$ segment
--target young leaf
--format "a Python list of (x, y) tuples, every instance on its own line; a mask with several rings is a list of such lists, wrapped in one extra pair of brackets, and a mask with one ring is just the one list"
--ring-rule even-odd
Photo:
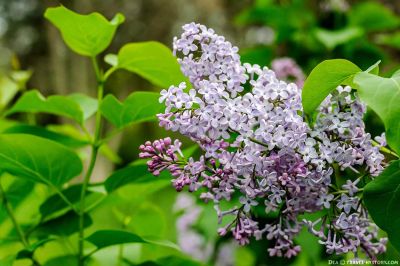
[(87, 237), (86, 240), (94, 245), (99, 249), (111, 246), (116, 245), (131, 243), (153, 244), (173, 248), (179, 250), (179, 247), (175, 244), (171, 242), (151, 237), (142, 237), (132, 233), (126, 231), (114, 230), (100, 230)]
[(167, 88), (172, 85), (177, 85), (182, 82), (188, 80), (182, 73), (176, 58), (173, 55), (169, 48), (162, 44), (157, 42), (151, 41), (152, 42), (130, 43), (122, 47), (118, 54), (118, 61), (117, 68), (122, 68), (137, 74), (148, 80), (159, 87)]
[(400, 73), (396, 73), (390, 78), (385, 78), (365, 72), (357, 74), (354, 78), (354, 82), (358, 87), (358, 94), (363, 102), (364, 102), (373, 110), (374, 110), (384, 123), (386, 131), (386, 135), (389, 145), (398, 153), (400, 153), (400, 104), (399, 106), (400, 98)]
[(302, 100), (304, 111), (307, 115), (311, 115), (320, 104), (329, 94), (333, 90), (338, 86), (342, 84), (347, 85), (351, 84), (349, 80), (357, 73), (361, 71), (361, 69), (350, 61), (343, 59), (334, 59), (330, 60), (325, 60), (314, 68), (305, 82), (302, 92)]
[(86, 120), (95, 114), (98, 108), (98, 103), (97, 99), (92, 98), (86, 95), (78, 93), (73, 93), (75, 94), (68, 95), (67, 98), (73, 101), (78, 104), (80, 108), (83, 113), (83, 120)]
[(124, 22), (124, 15), (118, 13), (110, 22), (99, 13), (92, 13), (88, 15), (82, 15), (74, 12), (62, 6), (53, 8), (48, 8), (45, 13), (45, 17), (59, 29), (65, 42), (72, 50), (81, 55), (93, 57), (105, 50), (111, 42), (114, 36), (116, 30), (119, 25)]
[(118, 65), (118, 56), (115, 54), (108, 54), (104, 57), (104, 61), (110, 65), (114, 67)]
[(2, 74), (0, 74), (0, 109), (3, 109), (14, 97), (17, 93), (19, 89), (17, 84), (12, 80), (6, 76)]
[(32, 90), (23, 94), (13, 106), (5, 114), (9, 115), (20, 112), (45, 113), (53, 114), (63, 116), (72, 119), (81, 124), (95, 112), (97, 108), (97, 101), (89, 97), (78, 94), (73, 94), (69, 96), (64, 96), (58, 95), (50, 96), (46, 99), (38, 90)]
[(161, 113), (164, 108), (159, 102), (159, 94), (151, 92), (134, 92), (126, 98), (126, 100), (122, 103), (117, 100), (113, 95), (107, 95), (102, 102), (100, 109), (104, 117), (110, 122), (118, 128), (122, 128), (132, 123), (139, 122), (154, 120), (156, 119), (156, 114)]
[(365, 204), (374, 221), (379, 227), (387, 232), (390, 240), (394, 247), (400, 252), (400, 232), (399, 228), (400, 220), (400, 178), (399, 180), (400, 172), (400, 161), (394, 161), (383, 171), (381, 175), (365, 186), (363, 195)]
[(0, 134), (0, 169), (18, 177), (24, 178), (29, 180), (44, 183), (56, 187), (60, 187), (66, 182), (78, 175), (82, 170), (82, 163), (78, 156), (72, 151), (62, 145), (52, 141), (31, 135), (21, 134)]

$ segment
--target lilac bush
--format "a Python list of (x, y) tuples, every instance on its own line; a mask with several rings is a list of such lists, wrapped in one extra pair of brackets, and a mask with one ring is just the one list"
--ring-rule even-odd
[[(310, 233), (316, 236), (329, 254), (340, 254), (352, 252), (357, 256), (360, 251), (372, 259), (385, 250), (386, 238), (378, 238), (376, 225), (371, 221), (361, 199), (362, 188), (359, 181), (367, 175), (378, 176), (385, 167), (384, 157), (380, 152), (380, 146), (385, 144), (384, 136), (374, 142), (366, 131), (362, 118), (366, 110), (355, 92), (349, 87), (340, 86), (324, 100), (311, 126), (306, 122), (301, 99), (301, 89), (294, 84), (279, 80), (275, 72), (265, 67), (241, 63), (237, 48), (213, 31), (202, 25), (192, 23), (184, 26), (182, 36), (173, 40), (174, 52), (183, 72), (190, 81), (161, 92), (160, 102), (165, 103), (165, 112), (158, 115), (160, 126), (188, 137), (202, 149), (202, 156), (185, 158), (181, 150), (181, 141), (167, 138), (145, 143), (140, 146), (140, 158), (149, 158), (148, 165), (149, 171), (156, 175), (166, 169), (173, 177), (173, 186), (180, 192), (186, 187), (191, 192), (199, 191), (201, 200), (214, 204), (221, 227), (218, 232), (221, 236), (231, 233), (240, 245), (248, 244), (252, 238), (258, 240), (264, 238), (273, 241), (273, 246), (267, 250), (271, 256), (283, 256), (289, 258), (297, 255), (301, 249), (294, 240), (304, 225)], [(349, 170), (357, 173), (359, 177), (355, 180), (348, 179), (342, 186), (335, 182), (335, 172)], [(255, 215), (254, 209), (264, 207), (266, 215), (275, 214), (277, 218), (266, 224)], [(320, 218), (313, 220), (305, 218), (304, 213), (321, 213)], [(228, 209), (221, 207), (225, 201), (234, 201), (236, 206)]]

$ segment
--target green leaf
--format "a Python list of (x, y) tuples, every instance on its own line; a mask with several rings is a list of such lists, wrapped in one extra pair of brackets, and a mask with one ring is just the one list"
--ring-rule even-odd
[(357, 73), (361, 71), (361, 69), (350, 61), (343, 59), (334, 59), (330, 60), (326, 60), (317, 65), (312, 71), (306, 80), (302, 92), (302, 100), (304, 111), (307, 115), (311, 116), (312, 114), (324, 99), (338, 86), (342, 84), (347, 85), (351, 82), (348, 81)]
[(118, 128), (122, 128), (132, 123), (156, 120), (156, 114), (163, 112), (164, 106), (159, 103), (159, 94), (152, 92), (135, 92), (130, 94), (123, 103), (119, 102), (113, 95), (107, 95), (102, 102), (100, 109), (104, 117), (110, 122)]
[(53, 8), (48, 8), (45, 13), (45, 17), (59, 29), (65, 42), (72, 50), (81, 55), (93, 57), (105, 50), (110, 44), (119, 25), (124, 22), (124, 15), (118, 13), (110, 22), (99, 13), (92, 13), (88, 15), (82, 15), (74, 12), (62, 6)]
[(321, 28), (317, 28), (314, 32), (315, 36), (327, 49), (331, 50), (338, 46), (346, 43), (354, 39), (361, 37), (364, 33), (362, 29), (358, 27), (349, 27), (342, 29), (338, 30), (334, 30), (334, 31)]
[[(39, 209), (41, 216), (42, 221), (61, 216), (62, 215), (71, 210), (71, 206), (70, 206), (61, 198), (59, 194), (54, 194), (49, 197), (40, 205)], [(69, 202), (76, 206), (80, 204), (80, 199), (82, 188), (82, 184), (77, 184), (79, 185), (74, 185), (61, 191), (64, 196), (69, 200)], [(85, 201), (85, 209), (87, 210), (91, 208), (104, 198), (106, 194), (95, 192), (89, 190), (86, 194)]]
[(110, 176), (106, 179), (105, 183), (105, 187), (108, 193), (110, 193), (123, 186), (128, 184), (135, 183), (145, 183), (150, 182), (161, 179), (172, 179), (169, 173), (165, 171), (161, 172), (160, 176), (156, 177), (150, 173), (148, 171), (147, 165), (131, 165), (116, 171)]
[(52, 131), (42, 127), (22, 124), (5, 129), (2, 133), (13, 134), (28, 134), (33, 135), (51, 140), (59, 143), (71, 148), (78, 148), (86, 146), (90, 144), (90, 140), (83, 140), (74, 138), (70, 136)]
[(363, 195), (366, 206), (375, 223), (382, 229), (387, 232), (390, 240), (395, 248), (400, 252), (400, 232), (399, 228), (400, 220), (400, 176), (400, 161), (394, 161), (383, 171), (381, 175), (376, 178), (365, 186)]
[(118, 56), (115, 54), (108, 54), (104, 57), (104, 61), (110, 65), (113, 66), (117, 66), (118, 64)]
[[(59, 212), (69, 208), (68, 204), (57, 194), (53, 194), (55, 195), (52, 195), (48, 198), (40, 205), (39, 210), (39, 211), (41, 215), (41, 219), (43, 220), (47, 217), (57, 212)], [(80, 201), (80, 197), (82, 189), (82, 185), (74, 185), (62, 191), (62, 194), (73, 204), (74, 204)]]
[(400, 98), (400, 73), (395, 74), (390, 78), (385, 78), (365, 72), (363, 72), (356, 75), (353, 81), (358, 86), (357, 90), (361, 100), (367, 104), (381, 119), (385, 126), (387, 139), (388, 143), (396, 152), (400, 154), (400, 104), (399, 106)]
[(98, 108), (98, 103), (97, 99), (92, 98), (86, 95), (78, 93), (77, 93), (67, 96), (67, 98), (73, 101), (78, 104), (80, 108), (83, 113), (83, 120), (86, 120), (95, 114)]
[(111, 246), (116, 245), (131, 243), (153, 244), (173, 248), (179, 250), (179, 247), (175, 244), (171, 242), (165, 240), (161, 240), (153, 237), (142, 237), (132, 233), (126, 231), (114, 230), (99, 230), (94, 233), (85, 239), (94, 245), (99, 249)]
[(26, 89), (27, 82), (29, 81), (33, 73), (31, 70), (17, 70), (10, 72), (10, 76), (14, 82), (19, 86), (17, 87), (21, 90)]
[(62, 145), (52, 141), (34, 136), (23, 134), (0, 134), (0, 169), (18, 177), (25, 178), (29, 180), (44, 183), (53, 187), (60, 187), (66, 182), (78, 175), (82, 170), (82, 164), (80, 159), (74, 152)]
[(157, 42), (151, 41), (152, 42), (130, 43), (122, 47), (118, 54), (118, 63), (117, 68), (125, 69), (141, 76), (156, 85), (162, 87), (167, 88), (172, 85), (177, 85), (182, 82), (188, 80), (182, 73), (176, 58), (173, 55), (169, 48), (162, 44)]
[[(61, 198), (59, 194), (54, 194), (49, 197), (40, 205), (39, 210), (41, 217), (42, 221), (61, 216), (62, 215), (71, 210), (71, 206), (70, 206)], [(65, 189), (61, 192), (68, 201), (74, 205), (77, 209), (79, 208), (82, 188), (82, 184), (78, 184)], [(89, 190), (86, 192), (85, 203), (85, 209), (89, 210), (98, 203), (106, 197), (106, 194)]]
[(21, 112), (40, 113), (46, 113), (63, 116), (72, 119), (81, 124), (97, 110), (97, 101), (89, 97), (79, 94), (73, 94), (69, 96), (64, 96), (58, 95), (50, 96), (46, 99), (38, 90), (32, 90), (23, 94), (13, 106), (5, 113), (8, 115)]
[(393, 29), (399, 26), (400, 22), (399, 18), (389, 9), (382, 4), (375, 2), (370, 1), (368, 2), (361, 3), (353, 8), (348, 14), (349, 21), (350, 25), (358, 26), (368, 31), (373, 31), (388, 30)]
[(106, 157), (109, 160), (113, 163), (115, 164), (119, 164), (123, 161), (121, 157), (119, 156), (117, 152), (112, 149), (109, 145), (105, 144), (101, 145), (101, 146), (99, 150), (99, 153)]
[(379, 65), (381, 62), (381, 60), (378, 61), (367, 69), (368, 70), (365, 70), (366, 73), (370, 73), (375, 75), (379, 75)]
[[(79, 231), (79, 217), (74, 211), (70, 211), (59, 217), (52, 219), (40, 224), (34, 231), (36, 235), (48, 237), (50, 235), (69, 236)], [(93, 222), (91, 218), (88, 214), (84, 214), (84, 228), (91, 226)]]
[(2, 74), (0, 74), (0, 109), (2, 109), (6, 106), (7, 106), (10, 101), (14, 98), (17, 93), (19, 89), (17, 84), (12, 80), (8, 77)]
[[(19, 178), (15, 178), (11, 176), (7, 177), (12, 178), (12, 182), (10, 184), (5, 190), (5, 194), (9, 203), (10, 203), (13, 209), (17, 209), (23, 202), (32, 192), (34, 188), (32, 184), (32, 182)], [(9, 218), (7, 213), (5, 209), (4, 208), (0, 208), (0, 225), (4, 220)], [(6, 176), (5, 174), (1, 175), (1, 180), (4, 181)], [(3, 187), (4, 186), (4, 182), (2, 182)]]

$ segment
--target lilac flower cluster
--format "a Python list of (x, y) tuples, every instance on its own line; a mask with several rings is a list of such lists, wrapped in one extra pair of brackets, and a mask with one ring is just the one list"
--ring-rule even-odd
[[(366, 133), (362, 118), (365, 108), (350, 87), (339, 87), (322, 104), (312, 128), (304, 119), (301, 98), (301, 90), (293, 83), (289, 84), (278, 79), (273, 71), (265, 67), (241, 63), (237, 48), (213, 31), (202, 25), (192, 23), (184, 26), (182, 37), (174, 39), (174, 51), (183, 72), (189, 79), (191, 84), (182, 83), (161, 92), (160, 101), (166, 104), (165, 112), (158, 115), (160, 126), (172, 131), (177, 131), (195, 141), (204, 153), (199, 159), (185, 158), (180, 150), (180, 142), (167, 139), (141, 145), (141, 158), (149, 158), (149, 170), (156, 175), (162, 170), (168, 169), (174, 177), (173, 184), (179, 192), (186, 186), (190, 192), (200, 191), (202, 199), (213, 202), (220, 222), (230, 220), (218, 230), (220, 236), (230, 232), (241, 245), (248, 244), (251, 238), (272, 240), (275, 245), (267, 250), (271, 256), (284, 256), (289, 258), (298, 254), (300, 250), (294, 239), (303, 226), (307, 226), (312, 233), (320, 238), (328, 253), (340, 253), (362, 251), (372, 258), (385, 250), (386, 239), (378, 239), (375, 226), (370, 220), (359, 196), (361, 189), (357, 186), (359, 179), (355, 181), (348, 180), (340, 189), (332, 180), (334, 171), (350, 169), (357, 173), (366, 171), (372, 176), (378, 175), (384, 167), (384, 157), (379, 151), (379, 146), (374, 146), (370, 135)], [(279, 217), (273, 222), (263, 224), (252, 214), (255, 208), (264, 208), (267, 214), (277, 212)], [(326, 210), (319, 221), (310, 221), (301, 219), (302, 214)], [(238, 200), (238, 206), (224, 211), (219, 204), (224, 201)]]

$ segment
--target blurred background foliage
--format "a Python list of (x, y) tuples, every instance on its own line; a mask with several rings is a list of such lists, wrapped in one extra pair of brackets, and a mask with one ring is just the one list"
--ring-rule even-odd
[[(115, 53), (122, 44), (129, 42), (156, 40), (171, 46), (173, 36), (179, 35), (183, 24), (193, 21), (204, 24), (214, 29), (241, 49), (242, 61), (270, 66), (273, 59), (290, 57), (307, 73), (322, 60), (332, 58), (347, 58), (364, 69), (381, 59), (382, 73), (390, 74), (398, 68), (400, 56), (400, 1), (310, 0), (135, 0), (78, 0), (62, 1), (40, 0), (0, 0), (0, 111), (6, 106), (11, 104), (20, 93), (28, 88), (39, 88), (44, 95), (80, 92), (95, 96), (95, 82), (89, 60), (75, 55), (65, 46), (56, 29), (44, 20), (43, 13), (47, 7), (61, 4), (80, 13), (99, 12), (110, 18), (119, 11), (127, 18), (118, 31), (117, 37), (107, 52)], [(217, 221), (212, 204), (207, 205), (184, 193), (178, 195), (170, 185), (169, 177), (156, 179), (149, 177), (152, 181), (125, 186), (106, 196), (94, 187), (88, 199), (92, 218), (88, 223), (88, 232), (112, 228), (124, 229), (143, 235), (155, 235), (179, 243), (186, 256), (171, 248), (135, 244), (106, 249), (95, 254), (91, 265), (117, 265), (115, 257), (123, 257), (126, 265), (236, 265), (240, 266), (263, 265), (326, 265), (328, 259), (342, 259), (342, 257), (328, 257), (313, 236), (302, 232), (297, 240), (304, 250), (298, 257), (287, 260), (268, 257), (268, 241), (253, 242), (247, 247), (239, 247), (229, 239), (216, 237)], [(45, 201), (51, 194), (44, 186), (31, 184), (8, 175), (3, 175), (2, 184), (18, 218), (32, 235), (57, 235), (60, 240), (42, 244), (36, 253), (37, 257), (49, 261), (44, 265), (74, 265), (74, 257), (58, 257), (67, 250), (73, 255), (76, 223), (68, 212), (60, 214), (48, 213), (56, 217), (61, 217), (59, 221), (52, 220), (44, 226), (30, 230), (32, 224), (40, 218), (39, 210), (44, 204), (56, 206), (57, 202)], [(166, 132), (158, 127), (156, 123), (143, 123), (131, 127), (110, 143), (110, 147), (103, 149), (99, 164), (95, 171), (95, 182), (102, 182), (112, 170), (123, 167), (137, 159), (139, 145), (146, 140), (167, 136)], [(118, 71), (106, 85), (106, 92), (115, 94), (119, 99), (123, 99), (133, 91), (161, 91), (146, 81), (123, 71)], [(0, 265), (9, 265), (6, 258), (21, 247), (15, 240), (16, 233), (3, 208), (0, 211)], [(64, 132), (79, 139), (79, 133), (73, 128), (60, 125), (59, 118), (47, 115), (38, 115), (37, 122), (57, 132)], [(383, 131), (382, 125), (373, 113), (369, 112), (367, 116), (370, 133), (376, 135)], [(390, 244), (382, 259), (400, 259)], [(0, 120), (0, 131), (17, 122), (9, 120)], [(29, 265), (28, 261), (20, 260), (15, 265)], [(22, 199), (16, 191), (25, 191)], [(74, 186), (70, 186), (69, 193), (74, 193)], [(190, 147), (190, 141), (186, 140), (186, 147)]]

